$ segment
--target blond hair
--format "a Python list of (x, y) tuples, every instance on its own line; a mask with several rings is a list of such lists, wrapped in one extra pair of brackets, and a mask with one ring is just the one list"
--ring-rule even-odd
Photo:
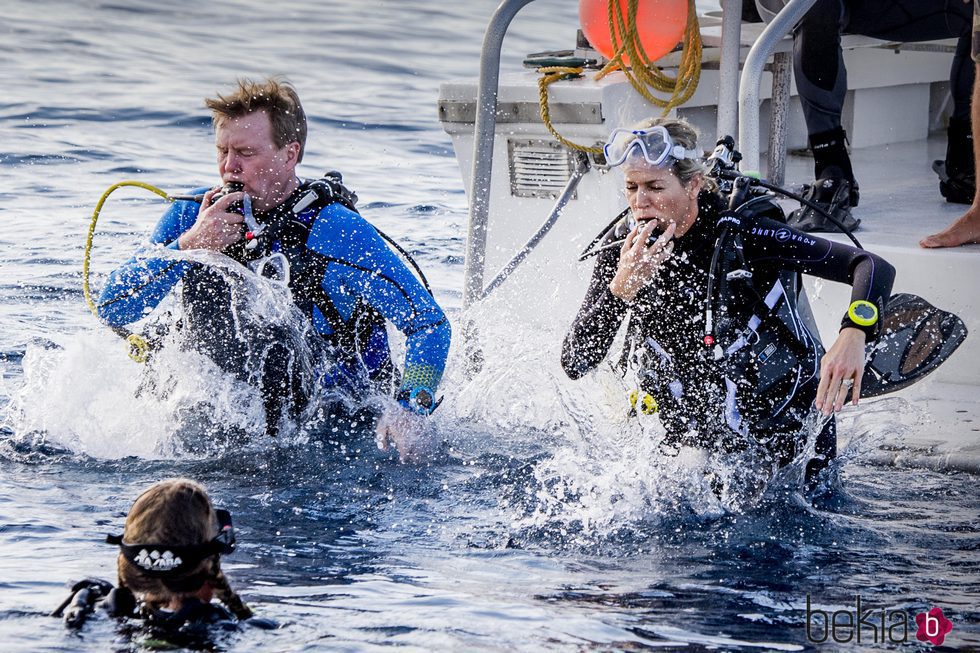
[(261, 83), (247, 78), (237, 79), (237, 86), (231, 93), (205, 99), (205, 105), (212, 111), (212, 121), (215, 127), (230, 119), (240, 118), (255, 112), (264, 111), (269, 117), (272, 129), (273, 142), (280, 149), (293, 142), (297, 142), (300, 147), (296, 163), (302, 162), (307, 136), (307, 119), (296, 90), (290, 82), (271, 76)]
[[(203, 486), (191, 480), (178, 478), (161, 481), (151, 486), (136, 499), (126, 519), (123, 539), (125, 543), (179, 546), (193, 546), (211, 541), (219, 532), (218, 520), (211, 502)], [(120, 553), (117, 565), (119, 586), (129, 589), (151, 607), (165, 606), (174, 600), (193, 597), (206, 583), (210, 584), (215, 596), (240, 618), (252, 617), (251, 611), (231, 588), (220, 567), (219, 557), (216, 553), (200, 561), (195, 567), (171, 577), (151, 576)]]
[[(664, 127), (675, 144), (692, 151), (700, 151), (698, 144), (698, 131), (688, 122), (680, 118), (672, 118), (658, 117), (643, 120), (629, 128), (635, 131), (647, 129), (657, 126)], [(717, 191), (717, 184), (714, 179), (707, 176), (708, 169), (701, 158), (686, 158), (682, 159), (672, 159), (671, 168), (683, 186), (687, 186), (691, 180), (700, 175), (703, 179), (703, 188), (712, 191)]]

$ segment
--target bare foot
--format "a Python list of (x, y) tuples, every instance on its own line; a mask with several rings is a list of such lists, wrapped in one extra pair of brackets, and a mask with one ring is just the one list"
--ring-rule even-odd
[(980, 243), (980, 208), (972, 207), (967, 212), (946, 229), (936, 234), (928, 236), (920, 241), (920, 246), (924, 248), (931, 248), (954, 247), (971, 243)]

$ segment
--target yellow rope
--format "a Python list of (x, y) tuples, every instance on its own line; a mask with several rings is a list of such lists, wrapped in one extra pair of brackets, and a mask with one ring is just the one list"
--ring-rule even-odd
[[(696, 90), (700, 77), (702, 53), (702, 45), (694, 0), (688, 0), (688, 10), (683, 49), (676, 77), (670, 77), (651, 62), (644, 50), (637, 31), (636, 18), (638, 0), (628, 0), (626, 17), (619, 11), (613, 11), (613, 0), (608, 4), (608, 15), (612, 42), (616, 49), (613, 57), (595, 77), (596, 81), (615, 70), (621, 70), (634, 88), (649, 102), (664, 109), (661, 115), (667, 115), (671, 110), (687, 101)], [(651, 88), (657, 91), (671, 94), (667, 101), (657, 97), (650, 92)], [(629, 59), (632, 67), (624, 65), (624, 57)], [(617, 37), (623, 35), (622, 41)]]
[(565, 138), (556, 130), (551, 121), (548, 97), (548, 85), (561, 79), (581, 74), (584, 69), (580, 67), (549, 66), (538, 69), (544, 76), (539, 79), (539, 94), (540, 114), (544, 124), (555, 139), (567, 147), (595, 154), (602, 154), (602, 148), (585, 146), (573, 142)]
[[(613, 5), (619, 6), (618, 0), (608, 0), (608, 18), (611, 42), (615, 49), (613, 57), (593, 78), (598, 81), (611, 72), (621, 70), (634, 89), (650, 103), (663, 109), (661, 116), (667, 115), (673, 109), (690, 99), (699, 84), (702, 56), (702, 44), (694, 0), (688, 0), (688, 11), (681, 57), (676, 77), (671, 77), (651, 62), (644, 50), (637, 30), (636, 17), (639, 0), (628, 0), (626, 17), (621, 10), (614, 10)], [(543, 75), (539, 80), (539, 97), (541, 118), (550, 133), (561, 143), (569, 148), (601, 155), (602, 148), (577, 144), (561, 136), (551, 122), (547, 87), (556, 81), (580, 75), (584, 68), (553, 66), (538, 68)], [(650, 89), (663, 93), (669, 93), (670, 97), (665, 100), (654, 95)], [(629, 59), (630, 66), (624, 65), (624, 59)]]
[[(109, 187), (103, 194), (95, 207), (89, 227), (85, 246), (82, 275), (83, 279), (83, 292), (85, 300), (94, 317), (99, 318), (97, 307), (91, 296), (89, 280), (91, 253), (97, 222), (104, 204), (110, 194), (119, 188), (127, 186), (139, 187), (150, 191), (171, 202), (174, 200), (164, 191), (152, 185), (136, 181), (121, 181)], [(130, 334), (126, 339), (130, 346), (129, 356), (135, 361), (142, 363), (147, 360), (149, 353), (149, 345), (143, 337), (137, 334)]]
[(138, 363), (146, 363), (150, 355), (150, 343), (142, 336), (135, 333), (131, 333), (125, 338), (129, 346), (128, 354), (129, 358)]

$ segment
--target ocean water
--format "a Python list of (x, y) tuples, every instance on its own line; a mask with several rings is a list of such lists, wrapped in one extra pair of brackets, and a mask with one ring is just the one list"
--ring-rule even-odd
[[(894, 403), (842, 419), (851, 441), (819, 498), (803, 497), (793, 468), (750, 498), (715, 497), (703, 480), (704, 460), (658, 456), (655, 425), (626, 422), (615, 412), (615, 381), (604, 377), (574, 384), (562, 378), (555, 353), (562, 332), (527, 333), (493, 310), (461, 314), (462, 263), (467, 202), (450, 142), (437, 120), (438, 84), (476, 75), (482, 33), (496, 3), (353, 0), (312, 3), (8, 0), (0, 4), (0, 173), (0, 651), (94, 651), (139, 649), (105, 619), (94, 619), (79, 632), (66, 631), (49, 613), (81, 577), (114, 578), (115, 550), (101, 543), (106, 533), (119, 532), (130, 503), (145, 486), (164, 477), (189, 476), (206, 484), (216, 503), (233, 512), (240, 549), (222, 563), (232, 582), (258, 614), (281, 624), (274, 632), (250, 629), (221, 636), (214, 646), (235, 651), (405, 650), (580, 651), (925, 650), (930, 644), (897, 644), (865, 625), (860, 644), (844, 625), (857, 608), (887, 612), (887, 627), (938, 605), (954, 625), (944, 650), (980, 650), (980, 490), (970, 474), (875, 467), (864, 462), (878, 435), (924, 417)], [(460, 348), (454, 345), (442, 405), (427, 429), (434, 448), (426, 464), (404, 465), (377, 448), (371, 433), (335, 433), (329, 423), (238, 446), (200, 446), (188, 406), (231, 428), (254, 426), (255, 397), (195, 360), (163, 355), (158, 370), (176, 381), (165, 393), (141, 392), (147, 376), (127, 358), (118, 339), (93, 320), (81, 295), (81, 262), (91, 210), (106, 186), (132, 178), (176, 192), (216, 180), (211, 131), (202, 100), (238, 76), (285, 75), (296, 84), (311, 120), (304, 176), (338, 168), (360, 196), (363, 213), (418, 257), (457, 330), (469, 319), (490, 335), (484, 372), (469, 377)], [(102, 217), (93, 252), (93, 287), (148, 234), (164, 205), (148, 193), (127, 188), (112, 196)], [(516, 69), (525, 53), (568, 47), (576, 30), (576, 2), (541, 0), (520, 13), (505, 44), (504, 68)], [(723, 460), (719, 469), (736, 488), (745, 468)], [(836, 612), (840, 628), (829, 638), (820, 614)]]

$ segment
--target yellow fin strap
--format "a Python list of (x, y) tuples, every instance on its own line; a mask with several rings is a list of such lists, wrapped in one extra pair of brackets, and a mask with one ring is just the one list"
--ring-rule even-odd
[(629, 400), (632, 411), (636, 411), (638, 402), (640, 405), (639, 411), (646, 415), (651, 415), (659, 412), (659, 407), (654, 397), (646, 392), (642, 393), (642, 399), (638, 390), (634, 390), (629, 393)]

